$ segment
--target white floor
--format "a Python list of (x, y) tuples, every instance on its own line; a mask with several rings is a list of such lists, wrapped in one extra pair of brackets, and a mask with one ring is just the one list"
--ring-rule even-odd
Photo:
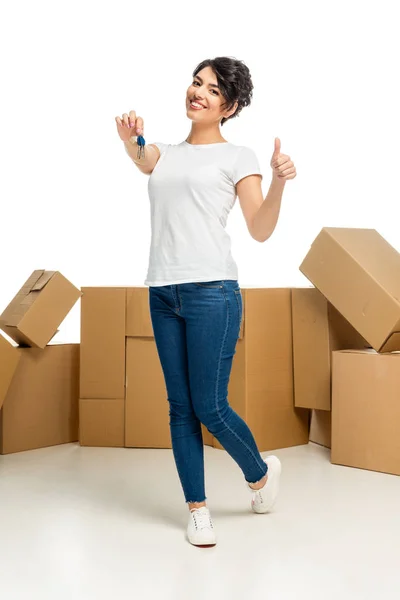
[(218, 536), (217, 547), (203, 549), (195, 548), (186, 541), (187, 510), (170, 450), (80, 448), (76, 443), (63, 446), (0, 457), (0, 598), (7, 600), (114, 600), (118, 599), (163, 600), (232, 600), (256, 597), (272, 600), (334, 600), (400, 599), (400, 477), (330, 465), (328, 450), (312, 444), (275, 452), (283, 462), (281, 492), (275, 513), (257, 516), (250, 511), (250, 499), (239, 468), (224, 451), (206, 447), (206, 472), (208, 501)]

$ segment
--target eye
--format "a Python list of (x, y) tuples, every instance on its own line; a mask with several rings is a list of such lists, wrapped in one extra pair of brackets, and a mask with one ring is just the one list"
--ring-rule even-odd
[[(196, 84), (200, 85), (200, 83), (196, 80), (194, 80), (192, 84), (194, 87)], [(214, 94), (218, 96), (220, 94), (214, 89), (210, 90), (215, 93)]]

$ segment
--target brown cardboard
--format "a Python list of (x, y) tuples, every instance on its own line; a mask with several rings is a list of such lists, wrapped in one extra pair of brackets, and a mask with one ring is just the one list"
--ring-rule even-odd
[(124, 432), (125, 410), (125, 403), (124, 399), (80, 399), (79, 406), (79, 416), (80, 420), (79, 435), (79, 441), (82, 446), (124, 447)]
[(171, 448), (169, 424), (169, 405), (162, 370), (160, 366), (155, 343), (153, 338), (129, 337), (127, 341), (126, 353), (126, 406), (125, 429), (125, 444), (129, 447)]
[(80, 398), (97, 399), (125, 399), (125, 360), (126, 288), (100, 287), (82, 287), (81, 314)]
[(55, 334), (59, 326), (80, 296), (80, 291), (67, 280), (62, 274), (56, 271), (35, 270), (0, 316), (0, 328), (10, 337), (20, 345), (40, 348), (44, 348)]
[(292, 290), (293, 357), (294, 363), (294, 392), (295, 406), (328, 411), (331, 409), (331, 351), (349, 348), (365, 348), (369, 345), (350, 324), (326, 299), (316, 288), (299, 288)]
[[(259, 450), (263, 451), (309, 443), (309, 410), (294, 407), (293, 382), (291, 295), (291, 289), (242, 288), (244, 331), (243, 338), (237, 343), (228, 390), (228, 397), (230, 405), (248, 424), (256, 440)], [(214, 437), (214, 447), (222, 448), (219, 442)]]
[[(97, 310), (96, 306), (102, 293), (93, 291), (94, 298), (89, 298), (88, 288), (83, 288), (82, 307), (82, 356), (87, 351), (87, 358), (81, 361), (81, 384), (87, 380), (87, 370), (92, 352), (98, 352), (97, 367), (92, 370), (90, 398), (81, 397), (81, 440), (87, 444), (109, 445), (110, 434), (114, 445), (138, 447), (170, 448), (169, 409), (166, 388), (153, 334), (149, 307), (148, 288), (126, 288), (126, 385), (124, 442), (120, 430), (123, 408), (115, 406), (116, 395), (104, 399), (97, 419), (96, 413), (101, 397), (93, 394), (93, 389), (104, 390), (105, 385), (104, 370), (108, 368), (111, 374), (119, 368), (121, 339), (121, 322), (113, 323), (113, 315), (120, 314), (120, 301), (116, 302), (111, 289), (104, 310)], [(262, 451), (270, 449), (308, 443), (308, 410), (294, 408), (293, 396), (293, 370), (290, 290), (242, 289), (244, 308), (242, 324), (232, 371), (229, 392), (230, 403), (249, 424)], [(93, 332), (110, 329), (112, 324), (114, 328), (114, 340), (105, 344)], [(220, 447), (209, 432), (202, 426), (204, 444)], [(109, 433), (105, 426), (108, 418), (114, 419), (114, 435)], [(91, 423), (92, 431), (85, 430), (85, 423)], [(106, 366), (108, 361), (114, 362), (112, 368)], [(112, 412), (112, 417), (107, 417), (107, 411)]]
[(331, 417), (332, 413), (330, 411), (320, 410), (312, 410), (310, 428), (309, 441), (326, 447), (331, 449)]
[(5, 454), (77, 441), (78, 437), (79, 361), (79, 344), (68, 344), (64, 345), (49, 345), (44, 350), (33, 348), (19, 348), (20, 360), (9, 388), (0, 415), (0, 453)]
[(380, 354), (373, 351), (338, 351), (333, 353), (332, 366), (332, 441), (331, 462), (338, 464), (400, 475), (400, 353)]
[(2, 334), (0, 334), (0, 409), (1, 409), (11, 382), (19, 361), (20, 357), (19, 349), (14, 347), (10, 342), (6, 340)]
[(369, 343), (375, 350), (383, 352), (400, 350), (400, 255), (375, 229), (323, 228), (313, 243), (310, 250), (300, 266), (301, 271)]
[[(127, 288), (126, 336), (128, 336), (126, 342), (126, 398), (125, 421), (125, 446), (133, 447), (171, 448), (171, 442), (169, 422), (169, 406), (164, 377), (154, 338), (149, 307), (148, 288), (144, 287)], [(202, 425), (203, 441), (204, 445), (212, 445), (213, 437)]]

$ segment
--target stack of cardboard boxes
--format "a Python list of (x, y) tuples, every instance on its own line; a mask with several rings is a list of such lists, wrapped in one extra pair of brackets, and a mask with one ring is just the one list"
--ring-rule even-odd
[(81, 295), (80, 291), (58, 272), (35, 270), (0, 316), (0, 326), (9, 339), (0, 334), (0, 453), (4, 454), (70, 442), (78, 440), (79, 344), (60, 344), (48, 345), (61, 322)]
[[(94, 288), (82, 288), (81, 313), (81, 330), (80, 441), (82, 445), (170, 448), (169, 413), (165, 383), (153, 333), (149, 308), (148, 289), (143, 287), (129, 288)], [(243, 302), (243, 317), (228, 390), (230, 404), (251, 427), (261, 451), (308, 443), (309, 410), (294, 407), (291, 308), (291, 289), (255, 289), (247, 288), (242, 290)], [(219, 442), (203, 427), (204, 444), (220, 448)]]
[(300, 269), (317, 289), (293, 290), (293, 313), (295, 405), (313, 409), (310, 439), (331, 447), (331, 459), (333, 463), (396, 474), (400, 474), (400, 309), (400, 254), (373, 229), (324, 228), (316, 238)]
[[(400, 474), (400, 254), (374, 230), (363, 229), (323, 228), (299, 268), (315, 287), (298, 289), (242, 288), (243, 314), (228, 390), (230, 404), (249, 425), (261, 451), (315, 442), (331, 447), (332, 463)], [(81, 294), (58, 272), (35, 271), (0, 317), (0, 326), (19, 348), (0, 335), (0, 407), (0, 452), (5, 453), (78, 440), (78, 398), (79, 400), (79, 442), (86, 446), (171, 448), (167, 392), (151, 324), (148, 289), (144, 287), (82, 287), (81, 312), (81, 345), (53, 345), (48, 344), (62, 320)], [(203, 426), (204, 444), (221, 449), (221, 445)]]

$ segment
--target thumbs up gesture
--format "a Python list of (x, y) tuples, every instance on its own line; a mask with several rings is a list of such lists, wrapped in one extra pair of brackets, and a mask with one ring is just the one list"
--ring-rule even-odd
[(279, 138), (275, 138), (275, 145), (274, 152), (272, 156), (270, 165), (273, 170), (273, 179), (275, 179), (284, 182), (287, 180), (295, 178), (297, 174), (296, 169), (293, 162), (288, 155), (281, 153), (281, 143)]

